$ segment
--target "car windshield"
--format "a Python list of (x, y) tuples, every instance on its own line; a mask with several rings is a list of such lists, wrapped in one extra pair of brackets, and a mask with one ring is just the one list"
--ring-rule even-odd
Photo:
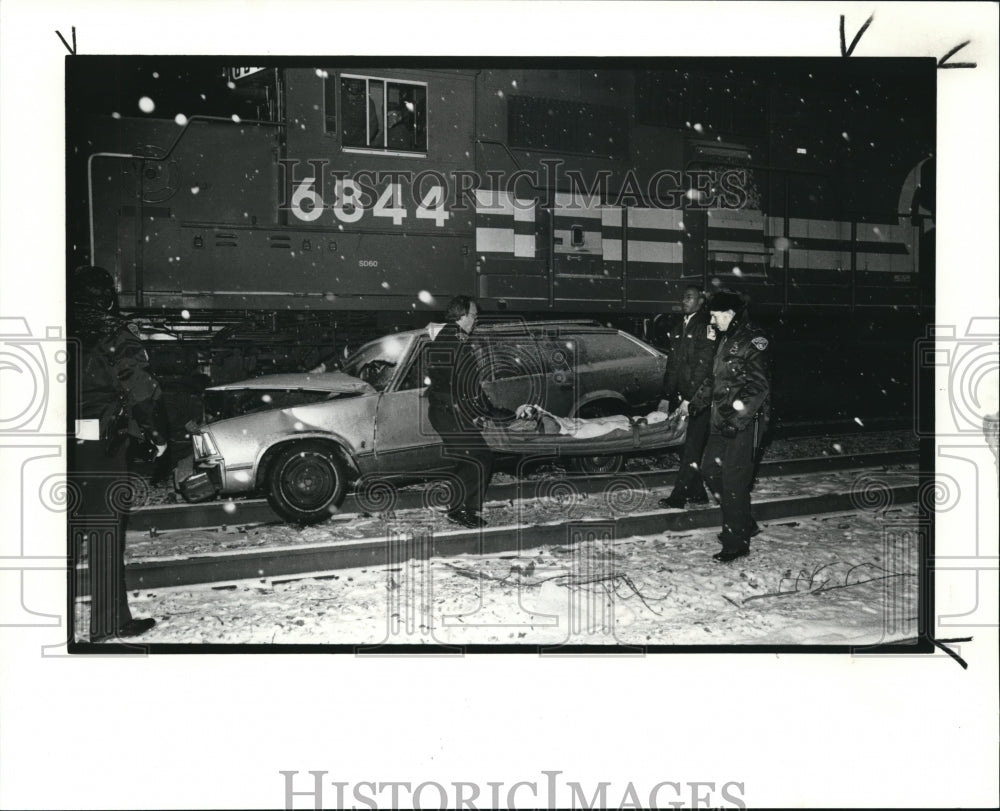
[(384, 391), (391, 381), (399, 364), (406, 354), (413, 340), (413, 335), (407, 336), (389, 336), (366, 345), (346, 361), (343, 367), (343, 372), (362, 380), (378, 391)]

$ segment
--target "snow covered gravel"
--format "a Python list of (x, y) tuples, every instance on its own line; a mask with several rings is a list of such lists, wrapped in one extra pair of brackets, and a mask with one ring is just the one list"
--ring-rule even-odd
[[(515, 554), (410, 560), (397, 566), (341, 570), (299, 580), (244, 581), (224, 587), (201, 586), (133, 592), (129, 599), (136, 616), (155, 616), (159, 624), (141, 640), (152, 643), (379, 645), (743, 645), (869, 645), (912, 637), (916, 631), (918, 596), (918, 516), (915, 504), (885, 510), (823, 515), (765, 523), (748, 557), (729, 564), (717, 564), (710, 555), (719, 549), (715, 528), (561, 546), (539, 546)], [(77, 607), (77, 628), (87, 628), (86, 604)]]

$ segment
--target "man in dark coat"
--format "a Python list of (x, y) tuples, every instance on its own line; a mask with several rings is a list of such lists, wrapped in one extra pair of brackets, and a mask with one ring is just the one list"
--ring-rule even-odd
[(512, 417), (511, 412), (493, 407), (481, 387), (482, 378), (480, 365), (471, 336), (478, 316), (478, 304), (470, 296), (457, 296), (449, 303), (446, 313), (446, 324), (427, 347), (424, 358), (424, 372), (430, 383), (426, 392), (430, 423), (443, 440), (445, 456), (455, 464), (458, 487), (447, 514), (450, 520), (468, 528), (477, 528), (486, 524), (481, 516), (483, 500), (492, 475), (494, 455), (482, 436), (480, 427), (485, 419)]
[[(724, 548), (713, 556), (717, 561), (726, 562), (748, 555), (750, 538), (758, 532), (750, 511), (750, 494), (756, 455), (768, 423), (770, 411), (770, 350), (767, 336), (745, 318), (745, 301), (737, 293), (721, 292), (713, 296), (708, 306), (712, 325), (718, 334), (711, 386), (710, 432), (702, 463), (702, 475), (721, 506), (723, 525), (720, 537)], [(709, 390), (706, 385), (696, 397), (699, 401)]]
[(700, 470), (700, 466), (709, 428), (709, 405), (707, 398), (693, 407), (691, 403), (696, 394), (711, 376), (715, 345), (715, 334), (709, 323), (709, 314), (704, 308), (705, 294), (697, 286), (687, 286), (682, 301), (683, 318), (676, 322), (670, 332), (670, 346), (663, 390), (664, 402), (659, 410), (666, 410), (676, 404), (688, 418), (687, 432), (675, 485), (670, 497), (658, 500), (660, 507), (682, 509), (687, 502), (705, 505), (708, 501)]
[(156, 624), (153, 618), (133, 619), (127, 602), (124, 557), (127, 514), (137, 483), (129, 476), (126, 452), (130, 427), (152, 445), (152, 455), (159, 457), (168, 449), (167, 424), (159, 384), (149, 371), (148, 358), (136, 332), (117, 312), (117, 295), (110, 274), (102, 268), (87, 266), (77, 268), (70, 277), (69, 337), (78, 340), (80, 351), (73, 370), (77, 386), (75, 441), (70, 443), (69, 476), (73, 499), (68, 516), (74, 567), (86, 542), (91, 602), (90, 642), (138, 636)]

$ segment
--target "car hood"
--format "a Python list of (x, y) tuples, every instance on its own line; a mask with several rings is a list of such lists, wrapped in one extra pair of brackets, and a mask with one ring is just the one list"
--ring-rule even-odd
[(205, 391), (252, 390), (307, 389), (332, 393), (365, 394), (375, 393), (375, 389), (364, 381), (339, 371), (322, 373), (310, 373), (304, 372), (268, 375), (229, 383), (211, 387)]

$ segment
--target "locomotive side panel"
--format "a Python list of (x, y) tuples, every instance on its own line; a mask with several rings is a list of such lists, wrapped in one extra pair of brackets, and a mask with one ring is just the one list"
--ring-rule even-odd
[(899, 185), (932, 147), (927, 123), (895, 114), (912, 108), (920, 77), (888, 76), (872, 86), (892, 108), (861, 107), (869, 86), (829, 74), (817, 93), (818, 74), (787, 76), (769, 67), (750, 72), (699, 66), (664, 70), (569, 68), (552, 69), (412, 70), (393, 68), (284, 68), (272, 70), (274, 122), (189, 120), (186, 124), (119, 121), (117, 135), (100, 139), (125, 156), (93, 158), (94, 261), (114, 268), (126, 306), (141, 308), (434, 311), (441, 298), (460, 291), (477, 293), (489, 309), (649, 316), (674, 306), (685, 283), (730, 287), (749, 293), (756, 308), (914, 306), (931, 303), (933, 216), (906, 211)]
[[(674, 299), (684, 271), (682, 218), (677, 211), (650, 208), (651, 179), (664, 165), (681, 168), (685, 140), (680, 133), (636, 125), (634, 70), (587, 69), (485, 70), (477, 85), (477, 155), (488, 193), (479, 196), (477, 250), (480, 266), (480, 294), (490, 306), (532, 309), (543, 308), (581, 312), (621, 312), (629, 308), (656, 311)], [(680, 197), (662, 208), (679, 207)]]

